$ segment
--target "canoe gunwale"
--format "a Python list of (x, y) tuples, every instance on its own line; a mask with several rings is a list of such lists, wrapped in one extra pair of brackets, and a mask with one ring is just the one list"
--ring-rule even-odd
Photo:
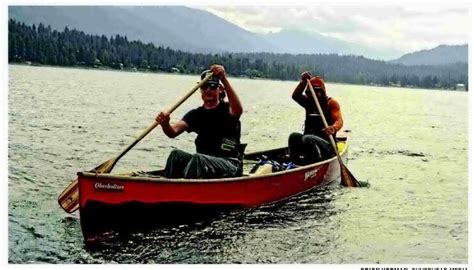
[[(282, 175), (296, 173), (302, 171), (307, 170), (314, 167), (318, 167), (332, 162), (337, 159), (337, 156), (332, 157), (332, 158), (315, 163), (302, 166), (288, 170), (279, 171), (268, 174), (258, 175), (245, 175), (237, 177), (225, 178), (203, 179), (188, 179), (182, 178), (176, 179), (160, 177), (127, 176), (116, 174), (99, 174), (86, 171), (84, 172), (78, 172), (76, 176), (80, 177), (115, 180), (126, 181), (138, 181), (153, 182), (176, 183), (184, 184), (189, 183), (197, 184), (198, 183), (221, 183), (241, 181), (256, 180), (277, 177)], [(347, 149), (347, 143), (341, 153), (342, 156)], [(260, 152), (264, 153), (265, 151)]]

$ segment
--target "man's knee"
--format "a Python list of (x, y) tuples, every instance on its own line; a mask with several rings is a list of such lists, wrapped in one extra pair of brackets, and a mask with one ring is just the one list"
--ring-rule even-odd
[(177, 149), (173, 149), (170, 153), (169, 156), (182, 156), (188, 154), (187, 152)]
[(312, 149), (313, 151), (318, 153), (319, 159), (324, 159), (329, 158), (335, 155), (333, 150), (331, 144), (324, 139), (314, 135), (307, 135), (303, 137), (302, 142), (305, 149)]
[(292, 148), (293, 150), (294, 151), (299, 151), (302, 145), (302, 141), (303, 135), (300, 133), (291, 133), (288, 138), (288, 145), (291, 151)]
[(202, 154), (198, 153), (195, 154), (194, 153), (189, 161), (189, 164), (201, 164), (205, 159), (206, 161), (206, 156)]
[(301, 133), (297, 133), (295, 132), (290, 134), (288, 139), (289, 143), (301, 141), (301, 140), (303, 136)]
[(191, 154), (188, 153), (184, 151), (177, 149), (175, 149), (171, 151), (168, 157), (168, 160), (173, 161), (185, 159), (189, 159), (191, 155)]
[(206, 170), (206, 166), (202, 165), (204, 164), (203, 160), (205, 159), (205, 156), (201, 154), (197, 153), (192, 155), (184, 169), (184, 177), (187, 178), (203, 178), (204, 173)]
[(182, 172), (188, 161), (191, 157), (191, 154), (188, 153), (184, 151), (177, 149), (173, 149), (170, 153), (167, 160), (165, 168), (165, 174), (164, 172), (165, 177), (170, 178), (177, 178), (182, 177)]

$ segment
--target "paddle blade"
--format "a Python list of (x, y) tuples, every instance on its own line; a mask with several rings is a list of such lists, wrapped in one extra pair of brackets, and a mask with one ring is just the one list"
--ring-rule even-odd
[(91, 170), (91, 172), (100, 173), (110, 173), (115, 165), (116, 164), (115, 160), (117, 159), (113, 159), (109, 160), (96, 167), (95, 169)]
[[(61, 207), (68, 213), (72, 213), (79, 208), (79, 188), (78, 181), (77, 177), (74, 181), (69, 184), (66, 188), (58, 197), (58, 202)], [(115, 159), (113, 159), (105, 162), (95, 168), (90, 172), (103, 173), (109, 173), (113, 168), (115, 164)]]
[(351, 173), (347, 168), (345, 165), (341, 164), (341, 185), (348, 187), (361, 187), (361, 185), (359, 182)]
[(78, 180), (77, 177), (74, 181), (69, 184), (66, 188), (58, 197), (58, 202), (61, 207), (68, 213), (72, 213), (78, 209), (79, 207), (79, 191)]

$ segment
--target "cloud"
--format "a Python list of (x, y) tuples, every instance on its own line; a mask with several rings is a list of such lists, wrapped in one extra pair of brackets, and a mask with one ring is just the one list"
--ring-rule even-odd
[(320, 4), (309, 5), (247, 6), (198, 6), (249, 31), (260, 33), (276, 32), (285, 29), (297, 29), (316, 32), (323, 35), (353, 42), (363, 46), (405, 52), (432, 48), (442, 44), (467, 44), (469, 40), (470, 21), (469, 12), (471, 4), (467, 3), (432, 3), (399, 4), (380, 4), (372, 3), (324, 5)]

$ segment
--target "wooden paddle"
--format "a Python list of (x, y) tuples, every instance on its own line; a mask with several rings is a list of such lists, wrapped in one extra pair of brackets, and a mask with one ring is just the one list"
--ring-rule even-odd
[[(78, 181), (77, 177), (74, 181), (69, 184), (63, 192), (59, 195), (58, 200), (59, 205), (63, 208), (66, 212), (71, 213), (75, 211), (79, 208), (79, 188)], [(161, 123), (155, 121), (152, 125), (145, 130), (135, 141), (124, 150), (116, 157), (105, 162), (93, 169), (91, 172), (100, 173), (109, 173), (113, 168), (118, 161), (122, 157), (138, 143), (142, 139), (157, 126)], [(186, 100), (198, 89), (211, 78), (213, 74), (210, 73), (204, 78), (195, 86), (173, 106), (166, 111), (170, 114), (177, 108)]]
[[(352, 187), (361, 187), (361, 185), (358, 180), (354, 177), (344, 164), (338, 150), (333, 136), (332, 135), (327, 137), (331, 138), (330, 139), (331, 144), (337, 156), (340, 165), (341, 171), (341, 183), (343, 186)], [(307, 81), (307, 87), (309, 87), (312, 96), (314, 100), (318, 110), (319, 114), (320, 114), (324, 124), (325, 128), (327, 128), (328, 124), (325, 117), (318, 100), (314, 91), (314, 89), (310, 82), (309, 78)]]

